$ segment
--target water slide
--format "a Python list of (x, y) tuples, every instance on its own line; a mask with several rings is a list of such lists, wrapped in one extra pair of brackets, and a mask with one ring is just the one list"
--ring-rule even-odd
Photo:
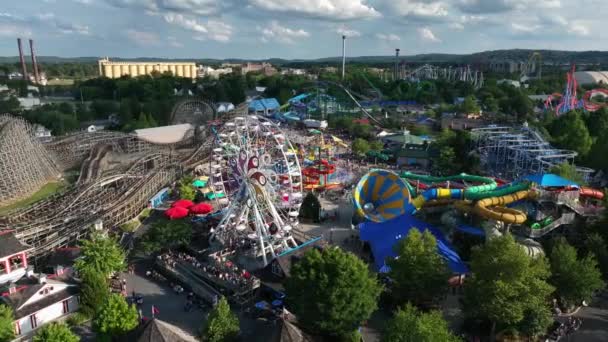
[(585, 197), (589, 197), (601, 200), (602, 199), (604, 198), (604, 194), (601, 190), (585, 187), (581, 187), (580, 190), (580, 196)]
[[(456, 200), (465, 199), (476, 199), (479, 193), (484, 193), (495, 189), (497, 185), (493, 179), (485, 177), (472, 175), (463, 174), (443, 177), (438, 177), (414, 174), (409, 172), (404, 172), (399, 177), (409, 180), (417, 180), (427, 184), (451, 181), (462, 181), (476, 183), (481, 183), (481, 185), (477, 185), (461, 189), (437, 188), (432, 188), (424, 191), (412, 200), (407, 209), (410, 213), (418, 210), (427, 202), (433, 200), (452, 199)], [(411, 187), (407, 181), (406, 184)]]
[(473, 211), (480, 216), (485, 218), (492, 219), (510, 224), (523, 224), (527, 219), (527, 215), (519, 210), (505, 207), (507, 205), (527, 198), (533, 193), (528, 190), (523, 190), (508, 195), (497, 197), (491, 197), (479, 200), (475, 204)]

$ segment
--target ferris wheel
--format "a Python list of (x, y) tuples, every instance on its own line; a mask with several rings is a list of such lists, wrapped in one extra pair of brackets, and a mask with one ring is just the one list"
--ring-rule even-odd
[(275, 124), (258, 116), (234, 117), (215, 133), (215, 139), (210, 166), (212, 181), (213, 198), (224, 207), (224, 216), (212, 234), (212, 240), (216, 240), (226, 246), (247, 248), (256, 257), (261, 257), (265, 265), (283, 251), (297, 247), (297, 243), (291, 233), (294, 227), (298, 225), (299, 208), (302, 202), (302, 175), (296, 151), (288, 140)]

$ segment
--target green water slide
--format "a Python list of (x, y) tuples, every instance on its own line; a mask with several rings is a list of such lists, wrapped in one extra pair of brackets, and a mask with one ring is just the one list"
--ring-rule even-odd
[[(430, 184), (451, 181), (463, 181), (475, 183), (481, 183), (480, 185), (470, 186), (463, 190), (462, 199), (471, 200), (478, 200), (486, 198), (503, 196), (520, 191), (529, 189), (530, 184), (526, 182), (512, 183), (508, 185), (497, 188), (497, 183), (491, 178), (481, 176), (464, 174), (450, 176), (440, 177), (416, 174), (409, 172), (400, 173), (400, 177), (409, 180), (419, 181), (426, 184)], [(414, 190), (414, 188), (408, 183), (408, 190)], [(415, 191), (409, 191), (414, 195)]]
[(451, 181), (462, 181), (478, 183), (482, 183), (482, 184), (466, 188), (464, 191), (465, 198), (467, 195), (490, 191), (497, 187), (497, 183), (491, 178), (473, 175), (464, 174), (440, 177), (425, 175), (416, 174), (409, 172), (400, 173), (400, 177), (409, 180), (417, 180), (427, 184), (437, 183)]

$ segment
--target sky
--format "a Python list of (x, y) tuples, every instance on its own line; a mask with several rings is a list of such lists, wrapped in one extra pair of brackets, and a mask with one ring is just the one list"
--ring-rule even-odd
[(608, 0), (3, 0), (0, 9), (0, 56), (17, 56), (16, 37), (34, 38), (38, 55), (70, 57), (87, 56), (187, 58), (234, 58), (257, 59), (270, 58), (307, 59), (341, 55), (341, 35), (347, 35), (347, 56), (391, 55), (399, 47), (402, 55), (429, 53), (453, 53), (460, 54), (491, 50), (516, 48), (572, 50), (605, 50), (608, 31), (601, 27), (608, 9)]

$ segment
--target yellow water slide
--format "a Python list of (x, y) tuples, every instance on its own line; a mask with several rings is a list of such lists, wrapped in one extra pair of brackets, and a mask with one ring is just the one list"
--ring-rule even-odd
[(528, 198), (534, 192), (526, 190), (522, 190), (508, 195), (497, 197), (493, 197), (482, 199), (476, 202), (473, 210), (476, 214), (486, 218), (492, 219), (510, 224), (522, 224), (527, 220), (527, 216), (525, 213), (515, 209), (507, 208), (505, 206), (511, 203)]

